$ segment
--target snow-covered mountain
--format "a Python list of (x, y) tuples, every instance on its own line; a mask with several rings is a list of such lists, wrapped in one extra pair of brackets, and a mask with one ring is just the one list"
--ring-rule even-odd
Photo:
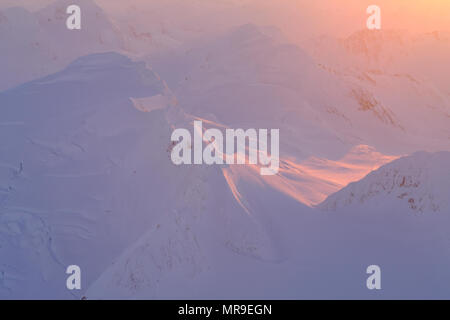
[[(423, 34), (411, 34), (405, 31), (391, 30), (383, 30), (375, 31), (366, 30), (356, 32), (348, 37), (340, 39), (324, 36), (304, 44), (308, 52), (323, 69), (337, 77), (341, 83), (345, 83), (352, 88), (350, 95), (357, 101), (360, 110), (371, 114), (386, 124), (397, 128), (399, 132), (380, 136), (384, 139), (393, 139), (408, 147), (400, 150), (410, 153), (416, 150), (428, 150), (433, 151), (448, 150), (448, 120), (450, 116), (449, 103), (450, 99), (448, 82), (450, 45), (448, 33), (438, 32)], [(399, 136), (410, 137), (404, 140)]]
[[(370, 202), (364, 202), (357, 209), (326, 213), (298, 207), (288, 198), (280, 198), (275, 189), (268, 192), (256, 185), (247, 185), (240, 188), (242, 201), (260, 204), (253, 219), (265, 222), (266, 231), (270, 230), (269, 243), (275, 244), (270, 255), (254, 255), (261, 247), (262, 243), (248, 243), (250, 251), (246, 253), (229, 243), (217, 229), (217, 210), (206, 210), (204, 215), (194, 218), (189, 210), (178, 210), (168, 215), (119, 256), (114, 262), (89, 288), (86, 293), (87, 299), (110, 298), (279, 298), (325, 297), (332, 298), (443, 298), (448, 296), (450, 254), (448, 249), (450, 244), (448, 234), (449, 208), (442, 206), (439, 215), (434, 215), (433, 207), (422, 207), (424, 215), (411, 215), (408, 208), (392, 204), (392, 197), (380, 197)], [(442, 200), (441, 195), (448, 195), (448, 153), (427, 154), (423, 153), (407, 158), (403, 158), (386, 167), (398, 165), (405, 161), (415, 161), (415, 168), (408, 166), (404, 171), (426, 171), (435, 164), (442, 165), (434, 171), (446, 171), (445, 177), (421, 175), (422, 183), (437, 186), (428, 190), (427, 195)], [(372, 295), (364, 286), (364, 268), (373, 262), (383, 268), (383, 291)], [(413, 187), (408, 176), (404, 186)], [(216, 199), (216, 208), (221, 208), (221, 200)], [(367, 183), (363, 180), (354, 185), (363, 184)], [(247, 229), (247, 235), (255, 233)], [(229, 223), (239, 223), (235, 220)]]
[[(280, 238), (286, 227), (295, 228), (298, 212), (312, 210), (283, 193), (257, 184), (252, 186), (244, 199), (237, 201), (236, 193), (219, 166), (174, 166), (170, 159), (170, 129), (174, 126), (190, 126), (192, 118), (181, 110), (165, 83), (143, 64), (114, 53), (88, 55), (76, 60), (61, 72), (25, 84), (0, 94), (1, 115), (1, 196), (0, 210), (1, 270), (0, 293), (3, 298), (71, 298), (71, 292), (65, 289), (65, 266), (77, 263), (84, 271), (82, 293), (98, 278), (90, 294), (99, 297), (158, 297), (176, 294), (171, 288), (173, 281), (204, 281), (225, 270), (227, 258), (235, 262), (234, 269), (245, 265), (241, 275), (259, 265), (265, 270), (255, 273), (255, 281), (269, 272), (271, 265), (286, 260), (291, 248), (287, 245), (295, 233), (290, 231), (288, 238)], [(114, 280), (108, 279), (112, 263), (129, 253), (127, 272), (112, 275)], [(222, 293), (231, 297), (235, 283), (223, 281), (216, 288), (215, 295), (219, 295), (222, 285), (229, 288)], [(274, 278), (266, 285), (279, 286), (279, 280)], [(274, 218), (280, 205), (286, 211)], [(253, 287), (243, 295), (256, 293)], [(261, 202), (261, 192), (265, 194), (264, 199), (269, 202)], [(108, 290), (93, 289), (107, 285)], [(163, 103), (155, 108), (155, 100)], [(293, 286), (288, 294), (295, 294)]]
[(388, 208), (392, 211), (395, 207), (401, 212), (416, 212), (420, 213), (433, 212), (441, 212), (445, 214), (450, 212), (448, 193), (450, 189), (450, 152), (432, 153), (418, 152), (410, 156), (398, 159), (372, 172), (360, 181), (351, 183), (340, 191), (329, 196), (319, 207), (328, 210), (341, 210), (351, 206), (363, 208), (374, 206), (382, 208)]
[[(173, 185), (168, 181), (165, 187), (157, 181), (168, 180), (163, 168), (170, 166), (166, 152), (171, 130), (160, 111), (156, 110), (151, 114), (137, 110), (130, 99), (166, 95), (167, 89), (162, 81), (142, 63), (135, 63), (123, 56), (113, 53), (88, 56), (78, 59), (61, 72), (36, 80), (0, 94), (1, 115), (0, 126), (0, 155), (1, 187), (0, 191), (1, 293), (3, 297), (70, 297), (61, 282), (65, 277), (65, 265), (78, 261), (87, 271), (84, 284), (89, 283), (108, 265), (108, 261), (136, 239), (162, 211), (161, 207), (167, 200)], [(155, 193), (156, 198), (148, 196)]]
[[(53, 3), (35, 12), (30, 12), (21, 7), (13, 7), (0, 10), (0, 50), (2, 54), (0, 61), (0, 68), (2, 76), (0, 78), (0, 91), (14, 86), (55, 72), (66, 66), (77, 57), (92, 53), (123, 49), (123, 42), (120, 34), (112, 24), (101, 8), (97, 6), (93, 0), (60, 0)], [(66, 12), (66, 8), (74, 3), (83, 7), (82, 30), (67, 30), (66, 25), (66, 20), (69, 16)]]
[[(320, 38), (302, 48), (289, 43), (277, 28), (246, 24), (228, 29), (246, 16), (220, 23), (221, 14), (246, 5), (247, 0), (213, 2), (173, 0), (153, 3), (147, 11), (131, 5), (120, 15), (113, 15), (90, 0), (69, 1), (63, 0), (34, 13), (16, 7), (0, 11), (0, 231), (0, 298), (210, 298), (449, 298), (450, 271), (449, 201), (450, 99), (448, 88), (448, 37), (444, 32), (415, 36), (396, 31), (358, 32), (343, 40)], [(261, 176), (256, 165), (174, 165), (171, 160), (171, 132), (176, 128), (192, 128), (193, 120), (203, 120), (204, 128), (280, 129), (280, 167), (277, 176)], [(83, 30), (70, 32), (65, 27), (65, 6), (74, 3), (83, 5)], [(366, 269), (370, 263), (383, 267), (383, 291), (377, 292), (366, 290)], [(66, 266), (75, 264), (82, 268), (82, 291), (66, 290)], [(177, 21), (168, 18), (176, 6), (190, 14)], [(429, 69), (421, 62), (431, 54), (442, 66)]]
[(233, 126), (263, 127), (267, 126), (283, 128), (284, 151), (289, 150), (292, 156), (303, 158), (313, 154), (330, 158), (342, 156), (342, 150), (361, 144), (373, 146), (384, 153), (401, 155), (419, 150), (437, 151), (449, 149), (450, 98), (429, 81), (406, 74), (359, 70), (335, 69), (319, 62), (297, 46), (289, 44), (265, 29), (251, 24), (247, 24), (208, 40), (160, 55), (151, 55), (148, 60), (155, 70), (162, 74), (187, 111), (198, 116)]
[[(220, 167), (196, 166), (177, 167), (171, 163), (169, 151), (171, 128), (191, 126), (192, 117), (182, 111), (164, 82), (144, 64), (114, 53), (91, 55), (77, 59), (61, 72), (25, 84), (0, 94), (1, 115), (1, 201), (0, 205), (1, 249), (1, 297), (70, 298), (70, 292), (65, 289), (65, 265), (78, 264), (86, 273), (82, 285), (86, 288), (108, 268), (117, 256), (139, 246), (138, 238), (149, 239), (153, 244), (146, 254), (135, 258), (155, 262), (142, 270), (151, 273), (151, 278), (136, 278), (137, 283), (129, 282), (129, 278), (120, 279), (131, 296), (138, 291), (132, 286), (143, 286), (149, 290), (168, 277), (174, 282), (177, 272), (188, 280), (202, 271), (201, 277), (212, 275), (204, 270), (215, 268), (224, 256), (236, 256), (237, 261), (280, 261), (286, 258), (278, 224), (271, 215), (277, 204), (287, 205), (286, 215), (291, 216), (299, 210), (312, 210), (282, 193), (259, 187), (240, 202)], [(268, 204), (259, 202), (261, 190), (272, 201)], [(157, 296), (157, 291), (145, 291), (149, 295)]]
[[(159, 77), (144, 64), (114, 53), (88, 55), (76, 60), (61, 72), (25, 84), (0, 94), (1, 115), (0, 172), (1, 176), (0, 221), (0, 294), (2, 298), (79, 298), (84, 295), (90, 298), (322, 298), (374, 297), (365, 287), (365, 268), (372, 263), (378, 263), (390, 270), (384, 277), (391, 286), (379, 297), (447, 297), (448, 293), (439, 282), (450, 278), (446, 268), (449, 264), (448, 247), (444, 229), (430, 234), (429, 228), (443, 228), (446, 216), (430, 217), (424, 225), (411, 222), (409, 215), (384, 215), (383, 221), (375, 214), (366, 216), (328, 214), (306, 206), (277, 182), (254, 180), (249, 174), (226, 166), (176, 166), (171, 163), (169, 150), (171, 130), (176, 127), (189, 128), (195, 118), (183, 110), (182, 103)], [(335, 163), (312, 158), (289, 172), (293, 182), (298, 172), (332, 170), (337, 181), (341, 172), (358, 173), (387, 160), (368, 147), (359, 147)], [(74, 293), (65, 289), (65, 266), (77, 263), (83, 270), (82, 290)], [(441, 268), (430, 276), (417, 261), (439, 261)], [(443, 171), (449, 161), (439, 161)]]
[[(198, 30), (190, 30), (192, 17), (183, 22), (163, 19), (168, 26), (159, 23), (158, 12), (166, 16), (179, 2), (158, 5), (139, 13), (139, 8), (130, 4), (122, 15), (109, 16), (91, 0), (82, 0), (84, 28), (80, 31), (69, 31), (64, 26), (68, 1), (59, 1), (35, 13), (19, 8), (4, 9), (0, 16), (0, 30), (2, 34), (3, 58), (0, 63), (3, 76), (0, 80), (0, 90), (59, 70), (77, 57), (94, 52), (115, 51), (144, 55), (151, 53), (147, 60), (164, 78), (183, 104), (185, 110), (194, 115), (227, 124), (253, 126), (276, 126), (284, 128), (285, 141), (295, 157), (322, 156), (328, 158), (343, 156), (342, 149), (348, 150), (356, 145), (370, 145), (384, 153), (397, 155), (421, 150), (436, 151), (449, 149), (449, 139), (450, 99), (445, 87), (447, 71), (443, 70), (428, 70), (417, 75), (404, 71), (420, 69), (414, 59), (423, 59), (432, 47), (445, 67), (448, 45), (444, 32), (412, 40), (401, 32), (357, 33), (334, 44), (328, 39), (305, 47), (310, 55), (300, 48), (288, 43), (279, 30), (273, 27), (258, 27), (250, 23), (218, 35), (203, 32), (210, 21), (204, 20)], [(210, 11), (232, 10), (234, 5), (221, 4), (206, 6), (198, 4), (203, 16)], [(395, 60), (398, 66), (394, 72), (381, 71), (370, 63)], [(368, 67), (349, 70), (349, 66), (365, 65), (366, 59)], [(400, 68), (399, 63), (409, 58), (411, 61)], [(156, 17), (147, 24), (149, 12)], [(410, 43), (414, 43), (414, 54), (410, 54)], [(129, 16), (137, 16), (136, 21), (130, 22)], [(428, 81), (426, 77), (431, 73), (433, 81)], [(260, 114), (254, 121), (255, 111)], [(327, 51), (331, 56), (322, 57)]]

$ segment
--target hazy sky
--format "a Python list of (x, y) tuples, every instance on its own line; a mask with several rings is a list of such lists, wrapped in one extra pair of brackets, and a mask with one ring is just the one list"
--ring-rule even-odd
[(56, 0), (0, 0), (0, 8), (10, 7), (15, 6), (21, 6), (26, 8), (30, 10), (35, 10), (55, 1)]
[[(198, 18), (203, 15), (208, 15), (208, 9), (214, 18), (212, 23), (219, 24), (227, 20), (234, 20), (238, 23), (247, 19), (260, 24), (275, 24), (291, 37), (303, 38), (309, 35), (330, 34), (338, 36), (346, 36), (360, 29), (365, 28), (367, 16), (366, 10), (369, 5), (375, 4), (381, 7), (382, 17), (382, 28), (403, 29), (420, 33), (438, 30), (450, 30), (450, 0), (317, 0), (313, 1), (309, 0), (163, 0), (127, 0), (126, 5), (132, 5), (144, 11), (149, 10), (163, 10), (160, 8), (173, 8), (164, 12), (172, 18), (186, 19), (188, 14)], [(121, 0), (95, 0), (102, 6), (118, 9), (122, 8), (125, 3)], [(177, 13), (174, 7), (185, 7)], [(192, 10), (186, 10), (187, 6), (192, 6)]]
[[(300, 40), (306, 37), (324, 34), (339, 36), (346, 36), (357, 30), (365, 28), (365, 23), (367, 18), (366, 9), (371, 4), (380, 5), (382, 12), (382, 28), (388, 29), (392, 28), (408, 30), (414, 32), (428, 32), (438, 30), (445, 30), (450, 31), (450, 0), (300, 0), (125, 0), (95, 0), (98, 4), (117, 16), (129, 11), (123, 9), (132, 6), (139, 11), (148, 13), (150, 19), (164, 19), (181, 23), (189, 27), (190, 23), (194, 24), (200, 21), (216, 25), (238, 24), (248, 22), (266, 25), (276, 25), (280, 28), (291, 38)], [(15, 6), (21, 5), (33, 10), (56, 0), (0, 0), (0, 7)]]

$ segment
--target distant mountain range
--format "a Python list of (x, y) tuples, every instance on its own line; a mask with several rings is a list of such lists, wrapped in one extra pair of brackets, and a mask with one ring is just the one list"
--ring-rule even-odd
[(57, 1), (35, 12), (30, 12), (20, 7), (14, 7), (0, 10), (0, 32), (2, 56), (0, 60), (0, 70), (2, 70), (2, 77), (0, 77), (0, 90), (4, 90), (24, 82), (32, 80), (57, 71), (66, 66), (76, 58), (90, 53), (123, 50), (123, 41), (119, 32), (111, 23), (102, 10), (91, 0), (80, 0), (76, 2), (83, 7), (83, 23), (86, 27), (76, 31), (70, 31), (64, 26), (67, 18), (66, 9), (73, 1), (63, 0)]

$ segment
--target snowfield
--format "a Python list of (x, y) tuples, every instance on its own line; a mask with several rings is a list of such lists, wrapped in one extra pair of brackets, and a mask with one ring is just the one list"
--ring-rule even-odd
[[(341, 299), (350, 298), (365, 299), (450, 298), (450, 95), (448, 78), (449, 36), (444, 32), (414, 36), (396, 30), (377, 33), (358, 32), (342, 40), (324, 36), (305, 43), (305, 48), (289, 43), (278, 28), (240, 22), (244, 17), (218, 25), (217, 30), (206, 30), (215, 18), (248, 1), (202, 5), (197, 1), (180, 21), (163, 20), (176, 2), (161, 5), (147, 26), (145, 13), (131, 6), (117, 18), (91, 0), (79, 0), (86, 12), (84, 23), (94, 27), (70, 35), (56, 25), (65, 19), (63, 0), (32, 13), (20, 7), (0, 10), (0, 299), (219, 299)], [(258, 165), (174, 165), (171, 160), (171, 133), (178, 128), (192, 129), (194, 121), (202, 121), (203, 129), (256, 128), (280, 129), (280, 167), (277, 176), (261, 176)], [(382, 291), (366, 289), (366, 268), (374, 263), (382, 268)], [(82, 269), (82, 290), (66, 289), (66, 267), (75, 264)], [(443, 68), (430, 70), (419, 63), (432, 53)], [(196, 8), (214, 11), (210, 19), (196, 19)]]
[[(337, 162), (310, 159), (302, 164), (291, 159), (280, 175), (263, 179), (249, 166), (174, 166), (170, 159), (170, 135), (173, 128), (191, 126), (194, 117), (183, 111), (182, 106), (161, 78), (142, 63), (114, 53), (89, 55), (76, 60), (61, 72), (25, 84), (0, 94), (2, 121), (8, 125), (1, 126), (1, 196), (0, 211), (1, 293), (3, 298), (79, 298), (84, 295), (91, 298), (241, 298), (372, 297), (364, 286), (365, 265), (376, 262), (386, 267), (392, 288), (378, 297), (420, 297), (428, 295), (446, 298), (448, 291), (435, 291), (434, 282), (426, 282), (430, 274), (412, 263), (433, 257), (442, 267), (441, 273), (428, 269), (436, 279), (447, 279), (449, 274), (443, 271), (448, 264), (448, 237), (442, 220), (447, 220), (448, 168), (448, 153), (427, 154), (421, 153), (385, 165), (358, 183), (365, 187), (351, 185), (330, 197), (318, 207), (330, 207), (329, 203), (347, 203), (347, 188), (359, 190), (356, 197), (365, 192), (374, 193), (372, 185), (388, 186), (391, 180), (411, 193), (399, 199), (396, 189), (392, 196), (378, 195), (383, 198), (382, 222), (376, 205), (382, 201), (364, 202), (354, 215), (349, 211), (328, 213), (305, 205), (301, 195), (302, 177), (327, 177), (339, 181), (340, 172), (354, 173), (354, 179), (365, 174), (367, 169), (389, 160), (367, 147), (359, 147)], [(73, 294), (65, 288), (65, 266), (76, 263), (84, 270), (83, 290)], [(411, 216), (411, 203), (405, 199), (413, 198), (421, 217)], [(439, 215), (431, 215), (424, 221), (426, 212), (435, 213), (435, 206), (439, 206)], [(405, 287), (405, 281), (413, 275), (416, 282)], [(416, 248), (408, 245), (420, 240), (426, 241)], [(295, 185), (300, 186), (297, 192), (286, 192)], [(388, 208), (399, 208), (395, 214), (389, 215)], [(437, 241), (431, 251), (427, 243)], [(430, 235), (428, 228), (439, 230)], [(151, 100), (151, 111), (145, 108)], [(330, 194), (336, 187), (323, 192)]]

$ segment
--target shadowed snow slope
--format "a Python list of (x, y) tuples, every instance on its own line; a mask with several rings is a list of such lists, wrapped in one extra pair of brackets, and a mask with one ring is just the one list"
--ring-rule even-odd
[[(107, 53), (80, 58), (61, 72), (23, 85), (0, 94), (0, 208), (1, 270), (0, 292), (3, 297), (71, 297), (64, 284), (65, 265), (79, 263), (85, 270), (84, 285), (89, 284), (107, 264), (109, 260), (137, 238), (161, 211), (162, 204), (167, 202), (171, 184), (157, 184), (156, 181), (165, 180), (164, 164), (168, 166), (166, 150), (170, 135), (170, 129), (162, 112), (142, 113), (135, 109), (130, 99), (166, 94), (166, 88), (156, 75), (145, 67), (143, 63), (134, 63), (127, 58), (114, 53)], [(158, 194), (153, 198), (148, 194)]]
[[(134, 62), (119, 54), (108, 53), (91, 55), (78, 59), (61, 72), (20, 86), (0, 94), (1, 115), (0, 134), (0, 219), (1, 263), (0, 293), (3, 297), (68, 298), (72, 292), (65, 289), (65, 266), (76, 263), (84, 270), (83, 287), (87, 287), (125, 250), (141, 237), (150, 238), (153, 244), (150, 248), (147, 268), (152, 277), (137, 284), (152, 288), (167, 278), (174, 280), (177, 271), (189, 278), (216, 266), (224, 254), (236, 257), (237, 261), (253, 260), (274, 263), (285, 260), (288, 254), (286, 240), (279, 237), (282, 226), (272, 222), (276, 204), (286, 206), (286, 215), (291, 216), (310, 209), (280, 194), (270, 195), (270, 190), (263, 191), (273, 202), (269, 206), (259, 203), (259, 191), (254, 192), (252, 212), (247, 212), (236, 201), (219, 166), (176, 166), (172, 164), (168, 150), (172, 125), (189, 127), (191, 118), (184, 115), (164, 83), (142, 63)], [(151, 103), (163, 103), (150, 112), (140, 112), (135, 101), (147, 101), (152, 97), (160, 97)], [(155, 295), (159, 291), (148, 291), (149, 295)], [(125, 278), (126, 287), (133, 286)], [(127, 252), (139, 245), (138, 241)]]
[[(448, 207), (441, 206), (440, 214), (411, 215), (409, 207), (392, 204), (393, 200), (388, 196), (364, 202), (355, 210), (338, 211), (329, 214), (322, 211), (308, 211), (296, 206), (292, 200), (255, 182), (246, 180), (239, 185), (244, 192), (239, 194), (243, 204), (249, 208), (257, 208), (253, 217), (263, 225), (272, 245), (272, 252), (260, 242), (247, 242), (248, 236), (254, 233), (254, 229), (242, 239), (247, 245), (238, 247), (229, 242), (224, 234), (235, 233), (243, 219), (230, 220), (229, 214), (222, 216), (223, 210), (207, 210), (204, 215), (192, 212), (184, 206), (165, 215), (156, 225), (125, 251), (115, 261), (87, 291), (87, 299), (106, 298), (331, 298), (443, 298), (449, 296), (448, 287), (450, 276), (448, 269), (450, 264), (448, 224), (450, 220)], [(391, 187), (398, 180), (401, 187), (414, 188), (418, 178), (425, 184), (442, 187), (428, 188), (428, 194), (438, 199), (448, 191), (448, 154), (443, 153), (431, 154), (419, 153), (409, 158), (403, 158), (385, 166), (368, 176), (380, 176), (384, 186)], [(365, 269), (372, 264), (380, 265), (383, 271), (382, 291), (374, 292), (365, 287), (366, 274)], [(386, 172), (387, 168), (395, 168), (400, 164), (404, 165), (405, 178), (398, 176), (391, 181)], [(435, 172), (446, 172), (442, 178), (434, 174), (425, 179), (426, 174), (417, 176), (417, 172), (429, 172), (434, 165), (439, 165)], [(215, 208), (222, 208), (223, 197), (213, 199)], [(423, 212), (433, 213), (433, 207), (423, 207)], [(212, 185), (209, 180), (209, 186), (216, 190), (220, 189), (220, 185)], [(364, 180), (354, 185), (366, 184)], [(367, 188), (361, 187), (361, 194)], [(266, 248), (262, 255), (260, 248)]]
[[(2, 75), (0, 79), (0, 90), (4, 90), (23, 82), (32, 80), (57, 71), (64, 67), (74, 59), (82, 55), (113, 50), (119, 50), (123, 47), (121, 37), (101, 8), (96, 5), (93, 0), (59, 0), (36, 12), (30, 12), (23, 8), (16, 7), (0, 10), (0, 49), (1, 53), (0, 68)], [(66, 25), (66, 20), (69, 16), (66, 12), (67, 6), (74, 4), (82, 6), (82, 30), (67, 30)]]
[[(0, 297), (5, 298), (78, 298), (83, 295), (90, 298), (239, 298), (448, 297), (449, 265), (447, 216), (414, 217), (404, 214), (388, 215), (328, 214), (301, 204), (295, 195), (276, 185), (248, 178), (248, 172), (230, 174), (231, 166), (175, 165), (170, 160), (170, 136), (173, 128), (191, 128), (194, 117), (186, 114), (165, 83), (142, 63), (115, 53), (93, 54), (78, 59), (61, 72), (25, 84), (0, 94)], [(341, 159), (350, 170), (377, 166), (386, 158), (367, 147), (359, 147)], [(376, 296), (365, 288), (366, 267), (374, 262), (387, 270), (383, 275), (388, 288)], [(310, 158), (303, 166), (312, 172), (334, 172), (333, 179), (339, 181), (340, 164)], [(82, 270), (82, 291), (73, 292), (66, 289), (66, 266), (78, 264)], [(444, 171), (449, 161), (440, 161)]]

